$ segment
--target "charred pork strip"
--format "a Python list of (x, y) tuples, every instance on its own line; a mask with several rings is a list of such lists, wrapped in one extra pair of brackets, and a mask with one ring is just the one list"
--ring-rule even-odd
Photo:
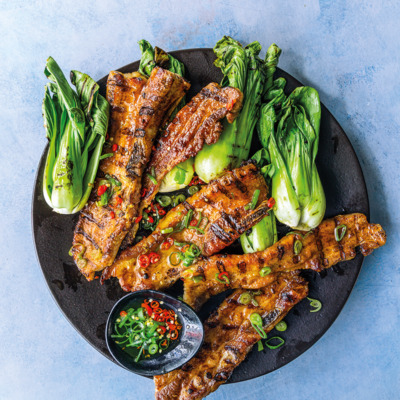
[[(143, 210), (149, 206), (159, 189), (162, 181), (169, 171), (177, 165), (196, 155), (203, 147), (204, 143), (213, 144), (218, 140), (223, 128), (221, 121), (225, 116), (231, 124), (241, 110), (243, 94), (238, 89), (230, 87), (221, 88), (217, 83), (210, 83), (205, 87), (184, 107), (178, 113), (174, 119), (168, 126), (157, 143), (155, 151), (153, 151), (150, 162), (143, 177), (143, 189), (144, 196), (140, 203), (138, 215), (141, 215)], [(132, 244), (138, 228), (138, 224), (134, 224), (130, 233), (126, 236), (122, 248)], [(153, 177), (157, 181), (155, 185)]]
[(176, 370), (164, 375), (154, 377), (156, 391), (155, 400), (200, 400), (215, 390), (230, 377), (233, 371), (245, 358), (252, 348), (252, 346), (260, 340), (260, 336), (251, 325), (249, 317), (252, 313), (257, 313), (263, 318), (264, 330), (267, 334), (288, 312), (292, 307), (308, 295), (307, 282), (295, 273), (284, 273), (278, 275), (273, 283), (261, 290), (261, 294), (254, 296), (259, 306), (240, 304), (239, 299), (244, 290), (237, 290), (222, 303), (216, 312), (204, 322), (205, 334), (203, 346), (197, 355), (180, 369)]
[[(190, 85), (182, 77), (161, 68), (154, 68), (148, 80), (137, 73), (123, 75), (118, 72), (110, 72), (107, 84), (107, 99), (111, 106), (111, 123), (109, 131), (109, 140), (113, 146), (105, 151), (113, 151), (113, 156), (105, 159), (101, 163), (93, 192), (90, 200), (81, 213), (74, 234), (72, 253), (75, 261), (82, 272), (88, 280), (93, 279), (94, 273), (112, 264), (122, 241), (131, 227), (132, 219), (136, 217), (140, 194), (142, 175), (150, 156), (155, 135), (160, 127), (185, 94)], [(105, 189), (105, 178), (115, 183), (106, 205), (99, 205), (101, 189)]]
[[(341, 215), (324, 221), (316, 228), (308, 233), (299, 232), (285, 236), (272, 246), (261, 252), (242, 255), (217, 255), (200, 260), (192, 267), (197, 275), (203, 275), (203, 280), (196, 282), (185, 278), (184, 291), (184, 301), (196, 309), (200, 308), (210, 297), (230, 288), (258, 289), (264, 287), (274, 280), (277, 272), (289, 271), (301, 269), (310, 269), (318, 271), (328, 268), (340, 262), (353, 259), (356, 255), (356, 248), (359, 247), (363, 255), (368, 255), (375, 249), (385, 244), (386, 238), (385, 232), (379, 224), (369, 224), (364, 214), (355, 214)], [(222, 284), (214, 277), (224, 271), (228, 272), (229, 284)], [(344, 225), (346, 230), (342, 239), (338, 242), (334, 232), (341, 234)], [(261, 270), (266, 267), (270, 268), (270, 273), (264, 276), (260, 276)]]
[[(144, 289), (162, 289), (170, 286), (178, 279), (184, 267), (182, 262), (172, 259), (174, 253), (180, 252), (182, 245), (178, 246), (178, 243), (196, 244), (204, 256), (215, 254), (233, 242), (244, 232), (261, 220), (268, 213), (267, 196), (268, 189), (262, 176), (253, 163), (249, 163), (227, 173), (212, 182), (181, 204), (169, 211), (160, 222), (152, 234), (134, 246), (123, 251), (114, 262), (113, 266), (103, 271), (103, 280), (113, 276), (119, 278), (121, 286), (127, 291), (134, 291)], [(158, 262), (150, 265), (146, 268), (141, 268), (138, 257), (151, 252), (157, 252), (161, 257)], [(255, 190), (259, 190), (258, 203), (253, 211), (246, 206), (251, 202)], [(190, 226), (189, 219), (196, 220), (198, 227)], [(165, 246), (164, 241), (169, 241), (169, 245)]]

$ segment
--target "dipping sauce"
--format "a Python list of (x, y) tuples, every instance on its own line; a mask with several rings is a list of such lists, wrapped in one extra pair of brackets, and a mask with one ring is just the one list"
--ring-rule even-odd
[(178, 342), (182, 326), (176, 313), (171, 309), (163, 307), (163, 302), (159, 302), (151, 299), (145, 299), (142, 303), (134, 304), (130, 307), (121, 311), (119, 317), (115, 320), (112, 337), (115, 343), (119, 346), (133, 358), (135, 362), (153, 357), (154, 358), (174, 348)]

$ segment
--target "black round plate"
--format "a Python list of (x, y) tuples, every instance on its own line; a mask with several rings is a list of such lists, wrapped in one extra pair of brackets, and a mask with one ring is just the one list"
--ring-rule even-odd
[[(68, 253), (72, 240), (74, 227), (79, 215), (70, 216), (55, 214), (46, 204), (42, 194), (42, 179), (47, 147), (40, 161), (34, 188), (32, 210), (32, 222), (34, 238), (38, 259), (49, 287), (55, 299), (65, 316), (84, 338), (106, 357), (112, 360), (106, 346), (104, 333), (107, 317), (115, 302), (125, 294), (115, 279), (111, 279), (102, 286), (99, 282), (88, 282), (78, 271)], [(277, 350), (252, 351), (246, 361), (237, 367), (228, 382), (238, 382), (264, 375), (290, 362), (308, 349), (324, 334), (340, 313), (355, 283), (363, 261), (363, 256), (359, 253), (354, 260), (340, 264), (320, 274), (309, 271), (304, 273), (310, 283), (310, 297), (321, 300), (324, 308), (318, 313), (310, 313), (309, 301), (305, 300), (295, 307), (285, 319), (288, 325), (287, 331), (279, 334), (286, 340), (285, 345)], [(338, 123), (326, 108), (322, 106), (320, 141), (317, 162), (318, 169), (325, 191), (327, 202), (326, 217), (330, 217), (343, 213), (361, 212), (369, 216), (369, 206), (366, 186), (357, 157), (346, 135)], [(219, 82), (222, 77), (220, 71), (212, 64), (215, 58), (212, 49), (192, 49), (173, 52), (173, 55), (185, 64), (188, 79), (192, 84), (189, 94), (189, 98), (211, 81)], [(278, 69), (276, 75), (286, 78), (288, 93), (302, 84), (284, 71)], [(205, 316), (221, 302), (222, 296), (216, 296), (202, 309), (201, 316)], [(121, 72), (129, 72), (137, 70), (139, 63), (135, 62), (120, 69)], [(255, 133), (252, 146), (252, 155), (260, 146)], [(103, 94), (105, 93), (106, 77), (99, 81)]]

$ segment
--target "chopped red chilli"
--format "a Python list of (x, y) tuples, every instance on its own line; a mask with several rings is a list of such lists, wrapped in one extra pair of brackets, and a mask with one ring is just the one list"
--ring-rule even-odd
[(139, 267), (143, 268), (147, 268), (150, 264), (150, 259), (148, 255), (140, 255), (138, 258)]
[(107, 185), (100, 185), (98, 188), (97, 192), (98, 196), (101, 196), (102, 195), (107, 191), (108, 187)]
[(126, 310), (121, 311), (119, 316), (115, 321), (114, 328), (114, 332), (111, 336), (122, 349), (127, 351), (130, 349), (128, 353), (133, 356), (135, 362), (153, 355), (156, 356), (167, 350), (173, 341), (179, 338), (179, 332), (182, 328), (178, 317), (172, 309), (161, 308), (160, 303), (154, 300), (144, 299), (141, 307), (135, 308), (131, 307)]
[(269, 199), (268, 200), (267, 204), (269, 208), (272, 208), (275, 204), (276, 202), (274, 198), (272, 197)]

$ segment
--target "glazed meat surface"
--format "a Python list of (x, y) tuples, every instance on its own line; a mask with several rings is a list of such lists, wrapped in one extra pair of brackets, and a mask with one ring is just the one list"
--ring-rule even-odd
[[(159, 190), (162, 181), (169, 171), (179, 164), (196, 155), (203, 147), (204, 143), (213, 144), (218, 140), (223, 128), (221, 121), (225, 116), (230, 124), (236, 117), (241, 109), (243, 96), (239, 89), (228, 87), (222, 88), (216, 83), (210, 83), (205, 87), (184, 107), (178, 113), (174, 119), (168, 126), (157, 143), (143, 177), (143, 189), (144, 196), (141, 201), (138, 214), (141, 215), (143, 210), (148, 207)], [(132, 244), (138, 228), (138, 224), (134, 224), (130, 232), (125, 238), (123, 247)], [(157, 185), (151, 180), (150, 175), (156, 179)]]
[[(228, 173), (213, 181), (184, 202), (171, 210), (167, 214), (160, 222), (152, 234), (134, 246), (123, 251), (115, 261), (112, 267), (106, 269), (103, 273), (103, 280), (113, 276), (119, 278), (122, 288), (127, 291), (135, 291), (145, 289), (162, 290), (172, 285), (181, 275), (184, 264), (171, 261), (171, 253), (179, 252), (181, 248), (175, 242), (179, 243), (194, 244), (200, 248), (202, 255), (208, 256), (216, 253), (232, 243), (243, 233), (262, 219), (268, 213), (267, 197), (268, 189), (263, 178), (258, 169), (253, 163), (249, 163)], [(161, 256), (160, 261), (145, 268), (140, 267), (138, 260), (139, 255), (156, 252)], [(256, 189), (260, 191), (255, 210), (246, 209), (252, 198)], [(188, 214), (200, 224), (196, 230), (188, 224)], [(167, 240), (174, 244), (167, 249), (163, 249), (163, 243)], [(188, 227), (182, 228), (182, 223), (186, 220)], [(171, 227), (175, 232), (166, 233)]]
[[(72, 253), (75, 261), (83, 274), (89, 280), (93, 279), (95, 273), (112, 264), (122, 241), (130, 229), (132, 220), (137, 214), (137, 206), (140, 200), (141, 178), (150, 157), (152, 145), (159, 128), (184, 96), (190, 85), (180, 76), (156, 66), (148, 80), (138, 73), (126, 74), (111, 71), (107, 83), (107, 98), (111, 107), (109, 140), (113, 147), (105, 148), (105, 153), (113, 152), (113, 156), (101, 161), (98, 174), (90, 200), (81, 213), (74, 234)], [(100, 200), (97, 190), (107, 176), (119, 182), (107, 206), (101, 206), (96, 203)]]
[(203, 346), (194, 358), (181, 368), (164, 375), (154, 377), (156, 391), (155, 400), (200, 400), (215, 390), (230, 377), (233, 371), (245, 358), (252, 348), (260, 339), (259, 334), (255, 331), (250, 322), (249, 317), (252, 313), (258, 313), (263, 319), (264, 329), (266, 333), (272, 330), (277, 323), (286, 315), (293, 306), (307, 296), (308, 291), (307, 282), (295, 273), (284, 273), (278, 275), (272, 283), (261, 290), (261, 294), (254, 296), (259, 306), (239, 304), (239, 297), (245, 290), (237, 290), (222, 303), (216, 312), (209, 317), (204, 324), (205, 334)]
[[(318, 271), (328, 268), (340, 262), (353, 259), (356, 255), (356, 248), (359, 247), (363, 255), (368, 255), (375, 249), (385, 244), (386, 238), (385, 232), (379, 224), (369, 224), (364, 214), (348, 214), (325, 220), (316, 228), (308, 234), (300, 232), (285, 236), (272, 246), (261, 252), (242, 255), (217, 255), (200, 260), (192, 267), (197, 275), (203, 276), (203, 280), (196, 283), (190, 279), (185, 279), (184, 288), (184, 301), (196, 309), (200, 308), (210, 297), (230, 288), (259, 289), (271, 283), (276, 277), (276, 273), (301, 269), (310, 269)], [(335, 238), (335, 228), (341, 225), (346, 225), (346, 232), (343, 238), (338, 242)], [(215, 279), (216, 274), (225, 271), (229, 274), (229, 284), (222, 284)], [(264, 277), (260, 277), (260, 270), (265, 267), (269, 267), (271, 272)], [(295, 244), (298, 240), (302, 245), (297, 244), (298, 254), (295, 254)]]

